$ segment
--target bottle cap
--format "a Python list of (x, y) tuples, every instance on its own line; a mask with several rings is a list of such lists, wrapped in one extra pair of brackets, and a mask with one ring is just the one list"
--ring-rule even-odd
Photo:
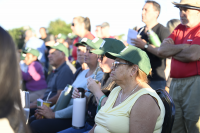
[(150, 29), (147, 31), (147, 35), (152, 35), (150, 34), (154, 33), (152, 29)]
[(80, 98), (84, 98), (85, 96), (85, 89), (81, 88), (76, 88), (79, 90)]

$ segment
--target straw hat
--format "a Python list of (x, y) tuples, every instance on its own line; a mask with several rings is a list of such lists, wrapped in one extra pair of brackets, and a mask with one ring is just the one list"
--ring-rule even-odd
[(181, 6), (179, 7), (183, 6), (181, 7), (187, 6), (192, 7), (190, 8), (196, 7), (200, 8), (200, 1), (198, 0), (180, 0), (180, 3), (175, 2), (171, 2), (177, 7)]

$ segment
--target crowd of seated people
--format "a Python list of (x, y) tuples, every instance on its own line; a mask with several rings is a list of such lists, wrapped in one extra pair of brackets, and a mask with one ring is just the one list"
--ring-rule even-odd
[[(15, 132), (18, 133), (74, 133), (125, 133), (129, 132), (134, 133), (161, 133), (166, 125), (166, 118), (169, 112), (163, 99), (159, 94), (159, 90), (165, 93), (168, 98), (171, 105), (175, 104), (177, 111), (172, 110), (176, 117), (172, 121), (169, 128), (169, 132), (197, 132), (199, 127), (193, 125), (198, 125), (199, 119), (198, 109), (193, 110), (188, 106), (192, 103), (195, 108), (198, 106), (194, 100), (198, 99), (197, 95), (199, 80), (199, 59), (198, 30), (199, 20), (197, 21), (194, 17), (188, 18), (187, 23), (181, 19), (181, 21), (173, 19), (168, 22), (167, 28), (157, 22), (160, 11), (160, 5), (154, 1), (146, 1), (142, 11), (142, 20), (146, 25), (139, 29), (137, 38), (131, 39), (131, 44), (124, 43), (109, 34), (109, 29), (110, 25), (106, 22), (97, 26), (98, 34), (96, 38), (91, 32), (90, 18), (79, 16), (73, 18), (71, 26), (72, 32), (67, 35), (60, 33), (56, 36), (47, 34), (44, 27), (40, 28), (41, 35), (41, 39), (35, 38), (32, 30), (27, 30), (25, 34), (25, 45), (20, 53), (16, 49), (12, 37), (0, 26), (0, 90), (1, 88), (0, 105), (1, 109), (0, 114), (0, 130), (9, 133)], [(79, 88), (85, 89), (86, 103), (85, 117), (84, 127), (80, 128), (76, 128), (72, 125), (73, 117), (73, 107), (76, 99), (81, 97)], [(19, 89), (29, 92), (30, 100), (30, 113), (28, 123), (25, 123), (24, 114), (21, 103), (20, 94)], [(198, 20), (200, 11), (194, 6), (189, 5), (182, 0), (180, 3), (174, 3), (180, 10), (180, 17), (196, 14)], [(151, 29), (157, 35), (161, 42), (159, 47), (155, 46), (148, 36), (147, 31)], [(68, 89), (69, 85), (73, 86), (68, 101), (61, 100), (64, 91)], [(38, 99), (51, 103), (49, 107), (44, 104), (38, 107)], [(59, 103), (67, 103), (65, 107), (57, 109), (56, 108)], [(179, 102), (180, 99), (179, 94), (183, 95), (183, 104)], [(182, 88), (179, 82), (186, 84)], [(184, 93), (176, 89), (184, 89)], [(185, 110), (180, 106), (185, 105)], [(179, 113), (185, 111), (185, 115)], [(195, 20), (193, 24), (189, 22)], [(164, 88), (168, 91), (166, 94)], [(191, 42), (189, 45), (186, 41)], [(194, 89), (191, 91), (187, 88)], [(195, 7), (195, 10), (190, 9)], [(183, 38), (181, 42), (180, 37)]]
[[(43, 87), (46, 91), (41, 94), (41, 96), (37, 97), (47, 101), (47, 96), (50, 92), (50, 96), (47, 102), (51, 102), (51, 107), (43, 106), (37, 108), (36, 100), (31, 102), (31, 111), (28, 125), (29, 125), (31, 132), (35, 133), (52, 132), (90, 132), (94, 131), (101, 132), (105, 130), (104, 124), (109, 124), (104, 122), (100, 119), (107, 119), (114, 122), (116, 118), (111, 117), (112, 113), (116, 113), (121, 109), (126, 113), (119, 118), (116, 119), (124, 119), (124, 121), (129, 122), (129, 118), (133, 123), (139, 119), (145, 114), (152, 119), (151, 124), (147, 122), (145, 124), (150, 126), (147, 126), (146, 130), (159, 131), (161, 130), (164, 116), (164, 106), (154, 90), (151, 89), (147, 84), (147, 76), (150, 72), (151, 67), (147, 56), (144, 51), (141, 55), (141, 50), (133, 46), (126, 47), (121, 41), (115, 39), (109, 38), (102, 39), (98, 38), (91, 40), (87, 38), (83, 38), (80, 42), (74, 45), (81, 51), (77, 51), (80, 65), (81, 63), (81, 68), (78, 73), (73, 74), (66, 62), (66, 56), (68, 56), (68, 50), (62, 43), (56, 43), (52, 46), (50, 46), (48, 58), (49, 58), (49, 62), (53, 69), (45, 82), (47, 87)], [(82, 129), (74, 129), (72, 126), (72, 122), (73, 98), (80, 97), (78, 90), (79, 87), (84, 88), (87, 99), (87, 110), (85, 127)], [(23, 50), (26, 55), (24, 62), (28, 67), (26, 72), (21, 72), (23, 77), (28, 75), (31, 80), (26, 80), (26, 84), (32, 80), (36, 83), (45, 78), (44, 77), (42, 66), (37, 59), (39, 52), (35, 49), (30, 48)], [(54, 111), (54, 108), (57, 101), (62, 90), (64, 90), (68, 83), (73, 86), (73, 95), (67, 107), (63, 109)], [(137, 101), (135, 105), (144, 105), (139, 109), (134, 106), (134, 101), (131, 105), (127, 100)], [(136, 117), (138, 119), (130, 119), (135, 117), (134, 110), (144, 113)], [(130, 128), (125, 125), (124, 131), (137, 130), (136, 128)], [(108, 111), (116, 108), (121, 105), (122, 107), (112, 112)], [(151, 112), (147, 113), (148, 107), (152, 108)], [(112, 123), (110, 128), (110, 132), (112, 132)], [(36, 80), (38, 74), (41, 77)], [(103, 95), (105, 97), (100, 101), (99, 101)], [(98, 83), (94, 80), (98, 80), (100, 83)], [(29, 86), (26, 86), (29, 92)], [(34, 63), (38, 63), (35, 67)], [(125, 56), (120, 54), (125, 53)], [(102, 114), (106, 109), (107, 111)], [(141, 61), (143, 63), (137, 63)], [(158, 121), (157, 118), (161, 118)], [(127, 67), (125, 68), (120, 68), (121, 67)], [(127, 90), (132, 92), (127, 92)], [(156, 128), (154, 128), (156, 124)]]

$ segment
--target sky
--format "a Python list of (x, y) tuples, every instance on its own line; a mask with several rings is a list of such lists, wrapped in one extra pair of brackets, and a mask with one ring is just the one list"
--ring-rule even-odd
[[(29, 26), (34, 29), (34, 30), (39, 38), (39, 27), (48, 27), (49, 23), (59, 18), (59, 19), (63, 20), (67, 23), (71, 23), (74, 17), (78, 16), (89, 17), (91, 22), (91, 32), (95, 35), (96, 26), (104, 22), (108, 22), (110, 25), (110, 35), (118, 35), (123, 34), (127, 35), (128, 29), (137, 26), (141, 27), (145, 25), (141, 20), (142, 9), (145, 3), (145, 0), (0, 0), (0, 26), (7, 30), (24, 26)], [(172, 0), (156, 0), (161, 6), (161, 13), (157, 21), (165, 26), (170, 19), (179, 19), (179, 10), (172, 5)], [(178, 0), (173, 0), (176, 2), (181, 2)]]

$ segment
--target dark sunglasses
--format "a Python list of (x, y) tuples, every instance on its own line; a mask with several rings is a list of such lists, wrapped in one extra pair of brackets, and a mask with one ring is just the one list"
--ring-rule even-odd
[(126, 63), (116, 61), (112, 63), (113, 68), (116, 69), (118, 65), (123, 64), (124, 65), (128, 65), (130, 64)]
[(104, 55), (98, 55), (97, 57), (102, 63)]
[(75, 26), (74, 22), (73, 24), (72, 22), (71, 26)]
[(179, 8), (180, 12), (184, 11), (185, 13), (188, 9), (189, 8), (180, 7)]

